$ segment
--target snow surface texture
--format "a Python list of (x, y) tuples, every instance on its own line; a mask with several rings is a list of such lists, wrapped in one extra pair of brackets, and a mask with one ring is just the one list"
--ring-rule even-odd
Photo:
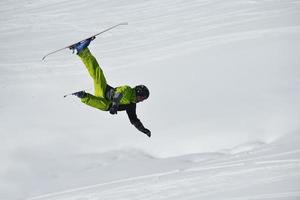
[[(300, 199), (299, 167), (300, 99), (300, 0), (190, 0), (115, 1), (53, 0), (5, 0), (0, 2), (0, 86), (1, 90), (0, 107), (0, 199), (10, 200), (23, 199), (39, 196), (43, 199), (74, 199), (78, 200), (105, 199)], [(45, 62), (41, 61), (42, 57), (51, 51), (72, 43), (121, 22), (129, 22), (128, 26), (119, 27), (98, 37), (89, 47), (104, 70), (108, 83), (114, 86), (145, 84), (151, 89), (150, 99), (138, 105), (138, 116), (154, 136), (150, 139), (130, 125), (125, 113), (119, 113), (116, 117), (89, 107), (73, 97), (63, 98), (64, 94), (84, 89), (93, 93), (92, 82), (80, 60), (68, 50), (47, 57)], [(44, 194), (65, 191), (53, 196)]]
[[(197, 154), (179, 157), (160, 159), (156, 159), (145, 156), (138, 155), (136, 160), (137, 152), (127, 152), (128, 156), (124, 158), (124, 152), (118, 152), (108, 154), (110, 155), (123, 155), (114, 159), (107, 157), (104, 161), (102, 155), (99, 159), (84, 157), (85, 164), (89, 164), (91, 168), (79, 171), (74, 171), (69, 175), (65, 172), (63, 177), (58, 178), (60, 182), (66, 180), (70, 181), (76, 173), (76, 179), (90, 177), (105, 177), (107, 173), (120, 172), (120, 167), (124, 168), (127, 174), (119, 179), (85, 187), (81, 187), (66, 191), (39, 196), (30, 200), (89, 200), (100, 199), (117, 200), (121, 199), (136, 200), (142, 199), (157, 200), (162, 199), (177, 200), (221, 199), (247, 200), (256, 199), (300, 199), (300, 193), (299, 189), (300, 181), (300, 149), (295, 148), (300, 143), (300, 138), (298, 135), (296, 140), (290, 139), (263, 146), (261, 148), (248, 152), (236, 154), (212, 154)], [(98, 164), (106, 163), (109, 166), (95, 166), (95, 159)], [(90, 176), (92, 172), (95, 176)], [(111, 177), (117, 175), (108, 175)]]

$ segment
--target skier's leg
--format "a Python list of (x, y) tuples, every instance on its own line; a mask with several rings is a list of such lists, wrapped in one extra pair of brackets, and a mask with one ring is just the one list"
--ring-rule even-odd
[(98, 97), (90, 94), (88, 92), (84, 98), (81, 98), (81, 102), (85, 103), (85, 104), (95, 108), (99, 109), (103, 111), (107, 111), (109, 107), (109, 103), (106, 99), (102, 97)]
[(94, 56), (93, 56), (88, 48), (86, 48), (78, 54), (81, 59), (85, 65), (90, 75), (93, 79), (94, 83), (94, 90), (95, 96), (100, 97), (105, 97), (105, 91), (107, 84), (106, 79), (103, 72)]

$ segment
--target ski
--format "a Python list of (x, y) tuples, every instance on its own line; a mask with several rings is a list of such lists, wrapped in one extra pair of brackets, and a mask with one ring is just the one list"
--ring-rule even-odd
[(115, 28), (121, 25), (128, 25), (128, 23), (126, 22), (124, 23), (120, 23), (106, 29), (87, 38), (81, 40), (72, 44), (57, 50), (51, 52), (45, 55), (42, 59), (43, 60), (45, 60), (46, 57), (53, 54), (65, 49), (69, 48), (78, 43), (85, 40), (90, 38), (94, 38), (99, 35), (110, 30)]

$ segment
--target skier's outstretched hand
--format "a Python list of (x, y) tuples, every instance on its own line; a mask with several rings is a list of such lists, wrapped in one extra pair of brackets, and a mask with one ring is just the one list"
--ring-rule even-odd
[(151, 131), (148, 129), (144, 128), (141, 130), (140, 131), (144, 133), (149, 137), (151, 137)]
[(134, 124), (133, 124), (138, 130), (144, 133), (149, 137), (151, 137), (151, 131), (146, 128), (142, 125), (143, 124), (139, 122)]
[(78, 91), (80, 92), (76, 92), (71, 95), (74, 95), (78, 97), (78, 98), (82, 98), (86, 97), (87, 93), (84, 91)]

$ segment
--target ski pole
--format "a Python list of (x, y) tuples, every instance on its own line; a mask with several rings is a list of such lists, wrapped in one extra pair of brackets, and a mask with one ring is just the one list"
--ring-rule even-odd
[(73, 95), (73, 93), (69, 93), (71, 94), (67, 94), (63, 96), (65, 98), (69, 96)]

